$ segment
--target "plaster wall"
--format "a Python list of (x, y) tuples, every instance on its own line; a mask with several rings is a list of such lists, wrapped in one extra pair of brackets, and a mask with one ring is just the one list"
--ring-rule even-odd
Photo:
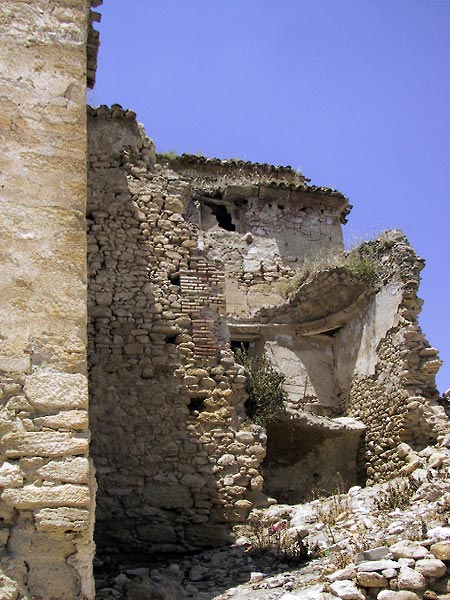
[(85, 210), (86, 200), (86, 127), (85, 104), (86, 80), (86, 48), (88, 7), (84, 0), (52, 0), (20, 1), (2, 2), (0, 22), (2, 89), (0, 180), (0, 282), (0, 509), (0, 542), (2, 553), (1, 597), (10, 600), (20, 597), (94, 598), (92, 563), (94, 548), (92, 540), (94, 497), (93, 469), (88, 457), (89, 436), (87, 415), (86, 330)]
[(286, 378), (284, 387), (289, 397), (289, 407), (293, 409), (306, 408), (310, 410), (315, 409), (323, 414), (339, 410), (339, 402), (337, 396), (335, 378), (335, 368), (333, 348), (333, 338), (325, 336), (316, 336), (312, 337), (283, 335), (275, 335), (275, 339), (266, 341), (265, 350), (275, 366)]
[(306, 261), (319, 260), (343, 251), (343, 243), (339, 210), (323, 205), (306, 192), (297, 194), (294, 201), (280, 189), (268, 187), (255, 188), (254, 195), (238, 201), (239, 190), (236, 185), (233, 189), (233, 202), (228, 201), (227, 208), (237, 231), (224, 231), (212, 215), (200, 226), (205, 227), (204, 242), (210, 253), (223, 261), (226, 275), (226, 287), (225, 292), (229, 316), (249, 316), (262, 307), (283, 302), (283, 281), (290, 278)]

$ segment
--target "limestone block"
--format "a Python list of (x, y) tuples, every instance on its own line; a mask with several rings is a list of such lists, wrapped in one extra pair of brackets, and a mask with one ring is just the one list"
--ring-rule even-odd
[(363, 572), (357, 574), (357, 581), (358, 585), (365, 587), (372, 587), (383, 588), (388, 587), (388, 579), (382, 575), (378, 573), (374, 572)]
[(87, 458), (81, 457), (74, 458), (60, 461), (52, 461), (39, 469), (38, 474), (44, 479), (51, 481), (59, 481), (75, 483), (88, 483), (89, 479), (89, 462)]
[(49, 432), (12, 432), (4, 436), (0, 445), (0, 450), (8, 458), (19, 458), (25, 456), (33, 456), (58, 457), (68, 455), (86, 455), (88, 452), (88, 440), (85, 438), (79, 438), (73, 437), (71, 433)]
[(336, 596), (344, 600), (364, 600), (364, 596), (362, 594), (358, 589), (353, 581), (349, 580), (339, 580), (330, 584), (330, 591)]
[(377, 600), (421, 600), (421, 597), (414, 592), (408, 591), (403, 591), (405, 590), (400, 591), (382, 590), (377, 594)]
[(252, 433), (248, 431), (238, 431), (236, 434), (236, 441), (244, 444), (252, 444), (254, 441), (254, 437)]
[(386, 569), (381, 572), (381, 574), (387, 579), (393, 579), (397, 577), (397, 571), (394, 569)]
[[(28, 351), (27, 364), (15, 365), (25, 367), (29, 373), (30, 356), (33, 362), (33, 366), (52, 363), (71, 372), (82, 365), (85, 354), (84, 336), (85, 318), (85, 285), (82, 281), (84, 272), (84, 244), (85, 234), (82, 214), (55, 207), (38, 208), (30, 206), (32, 193), (28, 189), (28, 194), (18, 199), (0, 198), (0, 227), (3, 246), (6, 250), (0, 260), (0, 276), (2, 283), (0, 294), (2, 333), (6, 339), (2, 344), (1, 355), (23, 359), (24, 353)], [(35, 179), (45, 189), (39, 174)], [(23, 198), (27, 199), (26, 205), (22, 204)], [(39, 197), (48, 196), (39, 192)], [(61, 172), (57, 176), (61, 183)], [(53, 187), (58, 190), (58, 183)]]
[(81, 581), (81, 595), (88, 599), (95, 599), (95, 584), (93, 576), (93, 569), (92, 567), (95, 554), (95, 544), (91, 541), (86, 541), (83, 543), (78, 545), (77, 552), (71, 555), (67, 559), (67, 563), (73, 567), (79, 573)]
[(432, 540), (433, 542), (437, 542), (445, 540), (450, 540), (450, 527), (440, 526), (428, 530), (428, 538)]
[(262, 476), (258, 475), (259, 476), (256, 476), (251, 479), (250, 486), (253, 491), (262, 491), (264, 483), (264, 480)]
[(254, 444), (254, 445), (248, 447), (245, 453), (256, 457), (261, 460), (266, 456), (266, 450), (262, 445), (258, 444)]
[(365, 561), (373, 561), (382, 559), (386, 558), (390, 559), (393, 557), (390, 553), (390, 549), (386, 546), (383, 546), (364, 551), (357, 554), (354, 560), (355, 564), (357, 565)]
[(401, 558), (421, 559), (422, 558), (429, 557), (430, 555), (429, 551), (423, 546), (419, 542), (407, 540), (401, 540), (390, 546), (390, 550), (395, 560)]
[(436, 543), (431, 546), (430, 550), (436, 559), (443, 561), (450, 561), (450, 540), (445, 540)]
[(221, 466), (230, 466), (236, 464), (236, 458), (234, 455), (230, 454), (224, 454), (218, 459), (217, 464)]
[(248, 500), (241, 499), (243, 500), (239, 500), (234, 503), (235, 508), (241, 510), (249, 510), (253, 507), (252, 503)]
[(0, 486), (5, 488), (10, 487), (20, 487), (23, 483), (23, 473), (19, 466), (6, 462), (0, 467)]
[(88, 396), (87, 379), (84, 375), (79, 374), (49, 372), (34, 374), (27, 378), (24, 388), (25, 395), (30, 403), (36, 411), (45, 412), (49, 410), (62, 409), (87, 409)]
[(398, 561), (401, 566), (408, 566), (406, 567), (414, 568), (415, 564), (415, 560), (411, 558), (399, 558)]
[(444, 576), (446, 573), (446, 566), (441, 560), (435, 559), (421, 559), (416, 562), (415, 569), (425, 577), (431, 577), (436, 578)]
[(31, 361), (29, 356), (19, 356), (15, 357), (11, 356), (0, 356), (0, 372), (16, 372), (31, 373)]
[(424, 588), (426, 583), (425, 577), (420, 573), (415, 570), (410, 568), (406, 566), (402, 566), (398, 575), (398, 590), (419, 590)]
[(57, 429), (67, 429), (80, 430), (87, 429), (88, 425), (88, 414), (86, 410), (72, 410), (68, 411), (60, 411), (58, 414), (35, 418), (34, 423), (39, 427), (45, 427)]
[(90, 502), (90, 494), (88, 486), (68, 484), (67, 485), (51, 486), (43, 486), (27, 485), (20, 489), (6, 489), (1, 496), (2, 500), (9, 505), (19, 509), (31, 509), (41, 507), (59, 507), (64, 506), (73, 507), (88, 506)]
[(233, 454), (236, 455), (244, 454), (245, 450), (245, 445), (239, 442), (234, 442), (228, 446), (227, 449), (228, 452)]
[(48, 508), (42, 509), (34, 513), (37, 529), (41, 531), (50, 531), (57, 530), (70, 531), (81, 531), (87, 529), (89, 525), (89, 511), (85, 509), (62, 507), (57, 508)]
[(390, 568), (399, 569), (401, 565), (397, 562), (392, 560), (386, 559), (379, 560), (373, 561), (368, 561), (361, 563), (357, 566), (357, 571), (359, 572), (366, 571), (364, 572), (382, 571)]
[(325, 579), (330, 582), (347, 579), (354, 579), (356, 576), (356, 572), (353, 566), (350, 565), (325, 576)]

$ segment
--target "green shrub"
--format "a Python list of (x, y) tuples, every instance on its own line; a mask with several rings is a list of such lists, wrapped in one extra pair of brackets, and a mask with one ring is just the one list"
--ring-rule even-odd
[(170, 150), (165, 152), (160, 153), (160, 156), (164, 159), (171, 161), (175, 160), (178, 156), (177, 152), (173, 151), (174, 150)]
[(287, 399), (287, 394), (282, 386), (285, 380), (285, 376), (274, 368), (268, 357), (264, 354), (253, 358), (242, 348), (236, 351), (236, 358), (239, 363), (244, 366), (247, 379), (247, 387), (248, 399), (245, 405), (246, 411), (250, 420), (256, 424), (264, 426), (269, 422), (277, 415), (281, 414), (284, 410), (284, 403)]
[(347, 253), (343, 266), (347, 268), (350, 272), (368, 285), (374, 285), (378, 279), (379, 275), (372, 249), (367, 245), (362, 245), (362, 246)]
[(359, 247), (352, 250), (346, 253), (334, 250), (321, 253), (314, 257), (310, 257), (306, 258), (303, 264), (290, 279), (281, 279), (277, 282), (276, 287), (277, 291), (286, 298), (288, 298), (297, 291), (300, 286), (316, 273), (333, 268), (340, 267), (347, 269), (350, 273), (370, 287), (376, 284), (379, 277), (377, 264), (371, 246), (364, 244)]

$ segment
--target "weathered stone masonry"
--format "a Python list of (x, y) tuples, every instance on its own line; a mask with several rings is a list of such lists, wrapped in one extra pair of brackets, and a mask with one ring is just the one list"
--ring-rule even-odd
[[(128, 557), (214, 546), (230, 540), (231, 525), (244, 521), (252, 508), (278, 501), (299, 502), (316, 489), (334, 490), (339, 472), (345, 486), (411, 473), (419, 463), (416, 453), (429, 443), (439, 444), (450, 429), (433, 380), (441, 362), (416, 323), (422, 302), (416, 296), (422, 264), (401, 233), (393, 231), (365, 247), (378, 267), (379, 281), (370, 287), (341, 264), (321, 269), (320, 260), (343, 255), (342, 228), (351, 207), (341, 192), (309, 185), (309, 181), (291, 168), (189, 156), (160, 157), (131, 112), (117, 106), (89, 109), (86, 123), (85, 91), (94, 82), (98, 36), (92, 26), (100, 0), (9, 0), (0, 4), (2, 95), (0, 178), (0, 501), (0, 596), (6, 600), (57, 599), (93, 600), (95, 594), (92, 576), (95, 480), (91, 455), (97, 468), (96, 538), (99, 556)], [(245, 412), (246, 378), (230, 347), (243, 342), (254, 355), (265, 352), (286, 377), (287, 400), (284, 415), (264, 429), (248, 423)], [(282, 287), (310, 260), (317, 265), (286, 299)], [(88, 366), (90, 429), (88, 423)]]
[(390, 232), (380, 239), (367, 245), (379, 264), (381, 280), (378, 293), (365, 309), (337, 333), (335, 342), (338, 360), (336, 367), (343, 410), (363, 421), (367, 426), (365, 441), (360, 458), (360, 469), (367, 477), (368, 483), (385, 480), (399, 473), (408, 474), (416, 468), (419, 462), (416, 453), (428, 445), (440, 441), (448, 430), (448, 421), (443, 407), (438, 404), (439, 395), (436, 389), (434, 377), (441, 364), (437, 350), (430, 347), (417, 322), (422, 303), (417, 294), (423, 264), (400, 232)]
[[(250, 508), (267, 503), (267, 494), (285, 502), (299, 502), (316, 488), (334, 490), (339, 478), (348, 486), (366, 480), (385, 479), (412, 469), (417, 436), (434, 442), (447, 426), (442, 410), (437, 406), (433, 377), (427, 379), (428, 393), (413, 399), (397, 369), (411, 376), (411, 365), (402, 365), (395, 353), (404, 353), (405, 303), (423, 355), (435, 356), (415, 324), (418, 303), (415, 299), (420, 263), (402, 235), (394, 233), (374, 246), (374, 259), (380, 266), (380, 281), (372, 289), (341, 266), (316, 272), (286, 301), (276, 287), (310, 256), (310, 245), (319, 248), (322, 237), (325, 254), (343, 252), (340, 225), (350, 210), (346, 199), (336, 191), (310, 187), (300, 176), (286, 169), (185, 157), (174, 159), (155, 157), (153, 145), (134, 120), (134, 113), (116, 107), (90, 109), (89, 232), (90, 292), (90, 362), (93, 451), (99, 479), (97, 541), (101, 552), (154, 552), (217, 544), (228, 536), (225, 525), (244, 520)], [(288, 403), (286, 417), (269, 426), (267, 432), (245, 425), (245, 379), (230, 350), (230, 339), (249, 344), (253, 352), (267, 352), (287, 378)], [(276, 204), (279, 215), (271, 215), (268, 204)], [(416, 415), (424, 413), (425, 423), (418, 426)], [(287, 230), (288, 251), (283, 240), (283, 227)], [(412, 400), (421, 408), (412, 410)], [(395, 424), (386, 428), (386, 419)]]
[[(0, 393), (0, 536), (1, 556), (0, 597), (4, 599), (57, 597), (61, 600), (94, 597), (92, 570), (95, 483), (89, 452), (87, 367), (86, 358), (86, 242), (85, 219), (86, 193), (86, 97), (87, 35), (89, 19), (88, 3), (82, 0), (45, 0), (23, 1), (9, 0), (0, 4), (1, 74), (2, 113), (0, 119), (0, 137), (2, 149), (0, 160)], [(92, 39), (88, 61), (92, 63), (97, 49)]]
[(117, 108), (91, 111), (88, 225), (90, 296), (90, 366), (92, 449), (98, 476), (97, 542), (101, 552), (128, 552), (173, 551), (185, 547), (216, 545), (228, 537), (224, 523), (244, 520), (250, 508), (262, 500), (259, 465), (264, 455), (264, 433), (257, 428), (242, 430), (245, 379), (226, 343), (226, 334), (219, 311), (223, 311), (223, 275), (199, 248), (198, 232), (182, 216), (189, 197), (188, 183), (154, 165), (154, 146), (144, 135), (131, 114)]

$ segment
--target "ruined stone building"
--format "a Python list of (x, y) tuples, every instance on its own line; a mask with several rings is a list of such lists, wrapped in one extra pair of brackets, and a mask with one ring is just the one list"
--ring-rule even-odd
[[(416, 322), (422, 304), (417, 295), (422, 262), (400, 232), (391, 232), (363, 247), (377, 267), (377, 280), (369, 282), (344, 262), (342, 228), (352, 207), (340, 192), (312, 185), (303, 175), (289, 168), (192, 156), (159, 156), (133, 112), (117, 106), (85, 109), (86, 86), (94, 83), (98, 35), (92, 27), (100, 0), (1, 1), (2, 93), (0, 180), (1, 277), (0, 294), (0, 488), (1, 598), (55, 598), (65, 600), (94, 598), (92, 563), (96, 544), (99, 555), (130, 557), (215, 546), (230, 541), (232, 525), (244, 521), (252, 508), (277, 502), (297, 503), (317, 489), (334, 490), (337, 472), (344, 486), (384, 480), (414, 470), (416, 451), (439, 440), (449, 426), (433, 380), (440, 363)], [(254, 356), (265, 354), (285, 377), (286, 409), (264, 428), (251, 423), (246, 416), (246, 376), (232, 349), (242, 344)], [(306, 274), (288, 294), (283, 293), (302, 268)], [(341, 259), (320, 266), (332, 256)]]

